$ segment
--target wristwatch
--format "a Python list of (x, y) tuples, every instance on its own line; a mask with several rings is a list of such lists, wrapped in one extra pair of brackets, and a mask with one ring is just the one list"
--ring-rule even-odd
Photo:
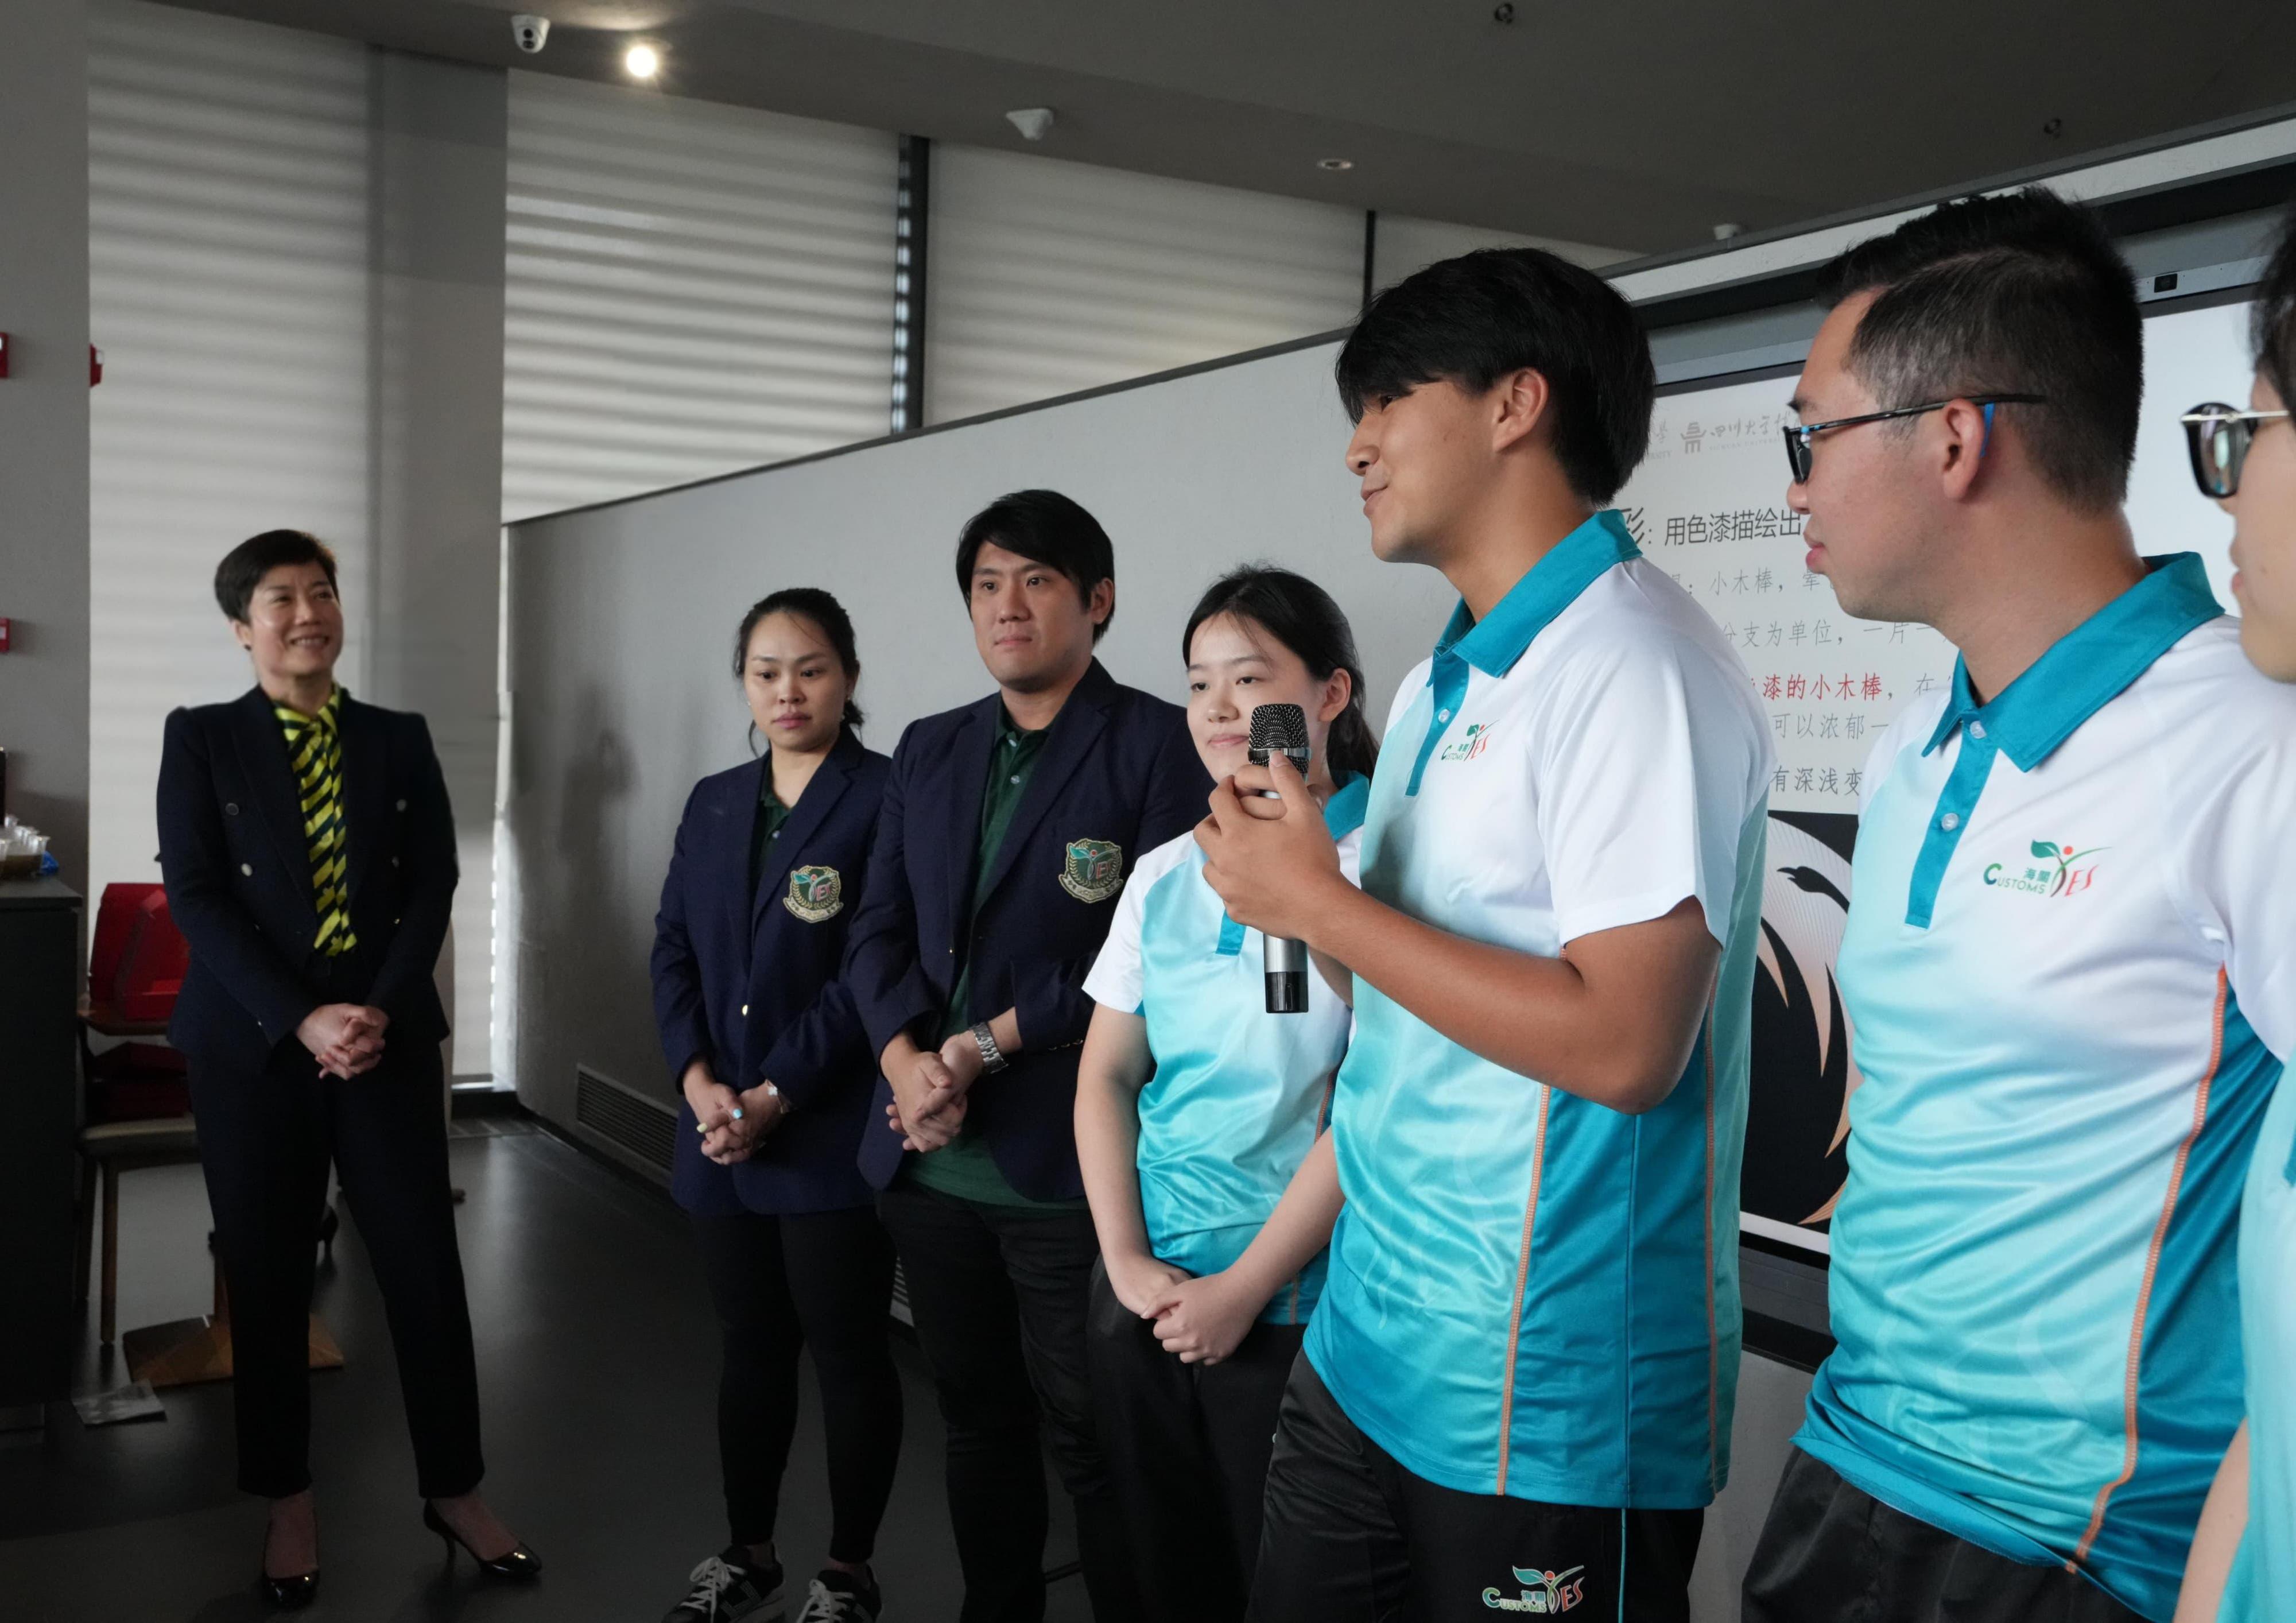
[(974, 1024), (969, 1030), (979, 1049), (984, 1071), (992, 1074), (1003, 1071), (1009, 1067), (1010, 1062), (998, 1045), (990, 1025), (986, 1021)]

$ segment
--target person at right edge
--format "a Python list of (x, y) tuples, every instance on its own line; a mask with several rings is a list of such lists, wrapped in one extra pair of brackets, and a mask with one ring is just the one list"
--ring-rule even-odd
[[(2269, 1623), (2296, 1617), (2296, 1088), (2281, 1087), (2267, 1111), (2247, 1171), (2237, 1247), (2246, 1412), (2209, 1494), (2187, 1563), (2175, 1623)], [(2196, 482), (2235, 518), (2232, 589), (2239, 603), (2242, 649), (2262, 673), (2281, 684), (2296, 684), (2296, 426), (2288, 404), (2296, 398), (2296, 217), (2292, 217), (2251, 306), (2252, 339), (2258, 362), (2245, 411), (2212, 401), (2184, 414)]]
[(1849, 1101), (1849, 1176), (1831, 1227), (1830, 1307), (1833, 1337), (1744, 1583), (1746, 1623), (2169, 1619), (2205, 1493), (2243, 1411), (2234, 1239), (2243, 1177), (2296, 1028), (2296, 913), (2285, 900), (2286, 836), (2296, 822), (2296, 696), (2251, 668), (2194, 553), (2144, 557), (2123, 510), (2143, 393), (2143, 330), (2131, 274), (2094, 213), (2037, 189), (1945, 206), (1841, 256), (1821, 278), (1826, 315), (1793, 398), (1789, 503), (1805, 515), (1809, 561), (1855, 617), (1934, 627), (1959, 651), (1950, 684), (1907, 703), (1869, 758), (1839, 973), (1864, 1081)]
[[(1706, 1507), (1724, 1483), (1740, 1347), (1736, 1219), (1771, 752), (1750, 677), (1718, 627), (1639, 547), (1611, 501), (1647, 448), (1655, 380), (1644, 333), (1624, 299), (1592, 274), (1539, 250), (1510, 249), (1442, 261), (1377, 296), (1343, 346), (1336, 370), (1376, 555), (1439, 569), (1460, 599), (1432, 653), (1402, 681), (1372, 780), (1355, 888), (1324, 816), (1288, 759), (1240, 768), (1213, 793), (1203, 873), (1237, 924), (1302, 943), (1353, 973), (1357, 1029), (1336, 1078), (1332, 1135), (1343, 1202), (1324, 1286), (1278, 1413), (1250, 1615), (1267, 1623), (1463, 1622), (1506, 1612), (1682, 1620)], [(1242, 799), (1275, 788), (1282, 815)]]
[(998, 691), (906, 728), (894, 755), (845, 973), (883, 1075), (858, 1158), (900, 1258), (909, 1306), (947, 1426), (947, 1496), (965, 1589), (962, 1623), (1034, 1623), (1043, 1616), (1046, 1504), (1040, 1419), (1075, 1512), (1083, 1576), (1098, 1623), (1132, 1623), (1141, 1613), (1125, 1525), (1092, 1411), (1085, 1340), (1096, 1244), (1072, 1132), (1078, 1058), (1095, 1006), (1083, 987), (1134, 862), (1195, 823), (1208, 786), (1179, 707), (1117, 684), (1093, 655), (1116, 607), (1112, 545), (1096, 519), (1065, 495), (1034, 489), (1001, 497), (964, 525), (955, 565), (980, 653)]

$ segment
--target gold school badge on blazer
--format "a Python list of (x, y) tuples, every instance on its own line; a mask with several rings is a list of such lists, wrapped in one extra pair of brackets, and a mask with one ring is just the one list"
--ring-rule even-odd
[(828, 920), (842, 911), (841, 879), (837, 870), (825, 866), (806, 866), (792, 870), (783, 905), (792, 914), (806, 922), (817, 923)]
[(1086, 839), (1070, 841), (1065, 848), (1065, 864), (1058, 881), (1071, 895), (1088, 905), (1103, 902), (1116, 895), (1123, 884), (1122, 854), (1119, 845), (1107, 840)]

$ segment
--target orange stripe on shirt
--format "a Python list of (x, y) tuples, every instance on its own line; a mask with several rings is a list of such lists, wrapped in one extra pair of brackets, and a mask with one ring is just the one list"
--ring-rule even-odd
[(1519, 1342), (1536, 1214), (1543, 1173), (1544, 1152), (1553, 1088), (1542, 1085), (1537, 1129), (1531, 1183), (1525, 1209), (1507, 1347), (1499, 1426), (1496, 1493), (1505, 1495), (1509, 1467), (1513, 1400), (1514, 1393)]
[(2192, 1125), (2177, 1151), (2162, 1207), (2152, 1234), (2133, 1318), (2127, 1358), (2124, 1393), (2126, 1441), (2123, 1465), (2119, 1475), (2098, 1490), (2091, 1519), (2065, 1570), (2078, 1572), (2101, 1530), (2111, 1496), (2134, 1475), (2139, 1449), (2138, 1402), (2142, 1347), (2151, 1294), (2192, 1148), (2204, 1127), (2211, 1086), (2221, 1061), (2228, 986), (2226, 972), (2219, 968), (2214, 1011), (2212, 1045), (2209, 1063), (2196, 1091)]

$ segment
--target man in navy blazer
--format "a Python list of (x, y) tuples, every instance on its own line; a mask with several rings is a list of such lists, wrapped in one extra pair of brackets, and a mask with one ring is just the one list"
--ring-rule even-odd
[(1076, 1511), (1084, 1576), (1100, 1623), (1139, 1616), (1128, 1550), (1090, 1414), (1084, 1328), (1096, 1242), (1076, 1159), (1072, 1126), (1077, 1057), (1093, 1007), (1082, 987), (1136, 857), (1194, 826), (1210, 790), (1178, 707), (1115, 683), (1092, 654), (1114, 611), (1113, 548), (1093, 516), (1057, 492), (1028, 490), (999, 499), (964, 527), (955, 565), (980, 653), (1000, 691), (975, 703), (914, 723), (898, 745), (846, 972), (883, 1074), (860, 1160), (902, 1258), (910, 1306), (947, 1422), (950, 1508), (966, 1583), (964, 1623), (1033, 1623), (1042, 1616), (1046, 1504), (1038, 1414)]
[(191, 959), (168, 1033), (185, 1057), (218, 1255), (231, 1292), (240, 1487), (273, 1500), (263, 1573), (280, 1604), (307, 1605), (316, 1586), (316, 1533), (308, 1465), (308, 1318), (331, 1162), (340, 1177), (388, 1311), (422, 1493), (481, 1558), (508, 1560), (518, 1546), (475, 1494), (482, 1472), (474, 1356), (455, 1227), (441, 1111), (447, 1017), (433, 980), (458, 879), (455, 832), (442, 775), (422, 717), (358, 703), (333, 682), (343, 635), (333, 554), (310, 535), (279, 529), (242, 542), (217, 568), (215, 594), (254, 667), (258, 685), (234, 701), (175, 710), (167, 720), (156, 807), (163, 880)]

